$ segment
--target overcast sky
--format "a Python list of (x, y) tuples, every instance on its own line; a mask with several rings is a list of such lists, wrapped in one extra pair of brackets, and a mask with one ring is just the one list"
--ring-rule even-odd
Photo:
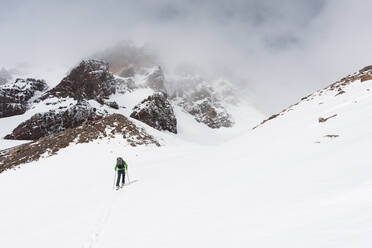
[(8, 68), (25, 63), (36, 65), (73, 65), (82, 57), (90, 54), (95, 51), (112, 45), (121, 40), (131, 40), (139, 44), (144, 44), (159, 51), (165, 65), (170, 69), (180, 64), (192, 64), (214, 75), (227, 77), (239, 85), (243, 85), (259, 107), (268, 112), (274, 112), (292, 103), (303, 96), (367, 65), (372, 64), (372, 36), (370, 29), (372, 22), (372, 1), (352, 0), (229, 0), (191, 0), (187, 1), (173, 0), (138, 0), (134, 1), (100, 0), (81, 1), (77, 0), (51, 1), (31, 0), (27, 1), (9, 0), (0, 0), (0, 68), (4, 66)]

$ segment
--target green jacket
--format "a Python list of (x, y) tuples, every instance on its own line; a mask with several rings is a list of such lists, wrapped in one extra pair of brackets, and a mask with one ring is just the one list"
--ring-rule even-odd
[(127, 163), (123, 160), (122, 159), (123, 167), (124, 168), (119, 168), (117, 163), (115, 166), (115, 171), (120, 171), (129, 169), (128, 168), (128, 167)]

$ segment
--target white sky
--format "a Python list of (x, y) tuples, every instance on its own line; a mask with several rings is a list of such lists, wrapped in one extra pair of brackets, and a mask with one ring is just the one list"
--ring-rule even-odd
[(187, 63), (200, 67), (214, 75), (227, 77), (239, 85), (243, 85), (259, 107), (267, 112), (275, 112), (294, 102), (304, 95), (323, 87), (344, 76), (372, 63), (371, 52), (372, 36), (369, 31), (372, 23), (372, 2), (359, 0), (352, 1), (344, 0), (240, 0), (227, 1), (217, 0), (196, 1), (162, 0), (152, 1), (148, 0), (126, 1), (111, 0), (105, 1), (48, 1), (36, 0), (22, 1), (1, 0), (0, 5), (0, 67), (11, 68), (25, 63), (33, 65), (73, 65), (82, 57), (112, 45), (121, 40), (131, 40), (137, 43), (145, 44), (157, 50), (168, 68)]

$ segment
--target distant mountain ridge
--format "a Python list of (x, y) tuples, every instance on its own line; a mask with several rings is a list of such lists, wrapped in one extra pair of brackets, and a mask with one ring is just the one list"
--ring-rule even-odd
[[(294, 110), (300, 104), (306, 102), (312, 101), (318, 99), (324, 95), (329, 95), (329, 97), (337, 97), (344, 94), (348, 92), (348, 86), (349, 86), (357, 82), (361, 83), (372, 80), (372, 65), (363, 68), (357, 72), (354, 73), (342, 78), (326, 87), (311, 94), (301, 98), (300, 101), (284, 109), (279, 113), (275, 114), (264, 120), (258, 125), (252, 128), (255, 129), (276, 118), (284, 115), (289, 112)], [(318, 104), (324, 104), (322, 101)], [(367, 91), (371, 91), (368, 88)], [(322, 118), (324, 117), (319, 117)]]
[[(37, 82), (44, 84), (36, 88), (43, 94), (29, 103), (24, 103), (18, 109), (14, 107), (18, 103), (15, 95), (6, 103), (13, 108), (8, 107), (7, 116), (17, 115), (25, 113), (28, 108), (37, 108), (43, 104), (42, 112), (38, 112), (17, 126), (11, 134), (6, 135), (5, 139), (28, 140), (35, 140), (48, 135), (79, 126), (86, 120), (97, 120), (105, 117), (113, 113), (119, 113), (124, 106), (120, 106), (113, 98), (120, 96), (124, 98), (126, 94), (141, 89), (150, 89), (155, 93), (160, 92), (164, 95), (154, 95), (155, 99), (163, 99), (155, 101), (151, 111), (143, 109), (151, 105), (144, 105), (140, 106), (142, 113), (149, 113), (146, 118), (141, 114), (133, 114), (139, 111), (139, 105), (130, 116), (137, 119), (158, 130), (167, 130), (177, 134), (177, 123), (172, 106), (180, 106), (188, 113), (194, 116), (197, 121), (203, 123), (212, 128), (231, 127), (234, 123), (230, 115), (226, 110), (222, 101), (225, 96), (218, 96), (217, 91), (212, 84), (205, 81), (199, 81), (189, 77), (184, 79), (185, 85), (174, 90), (166, 86), (170, 84), (167, 80), (160, 66), (144, 67), (131, 73), (127, 72), (123, 76), (124, 67), (120, 71), (120, 76), (112, 73), (108, 63), (102, 60), (89, 59), (81, 62), (55, 87), (46, 91), (47, 87), (45, 81), (30, 79), (24, 82)], [(7, 84), (3, 91), (9, 88), (14, 94), (18, 94), (17, 88), (21, 79), (12, 84)], [(158, 119), (161, 115), (164, 124), (159, 125)], [(138, 98), (138, 104), (144, 100)], [(164, 111), (169, 114), (157, 114)], [(154, 110), (154, 105), (158, 110)]]

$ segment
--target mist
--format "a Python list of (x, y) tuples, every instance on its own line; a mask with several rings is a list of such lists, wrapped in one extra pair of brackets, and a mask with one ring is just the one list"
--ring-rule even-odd
[(293, 103), (303, 96), (324, 87), (342, 77), (372, 63), (371, 51), (372, 37), (369, 30), (372, 19), (370, 12), (372, 2), (339, 0), (284, 0), (280, 1), (270, 0), (223, 1), (219, 0), (194, 1), (164, 0), (152, 1), (148, 0), (126, 1), (43, 1), (39, 0), (21, 1), (1, 1), (0, 12), (0, 68), (20, 68), (25, 65), (71, 67), (82, 58), (114, 45), (123, 40), (147, 47), (156, 54), (162, 66), (170, 72), (180, 67), (193, 67), (209, 77), (228, 79), (245, 92), (252, 103), (266, 113), (273, 113)]

